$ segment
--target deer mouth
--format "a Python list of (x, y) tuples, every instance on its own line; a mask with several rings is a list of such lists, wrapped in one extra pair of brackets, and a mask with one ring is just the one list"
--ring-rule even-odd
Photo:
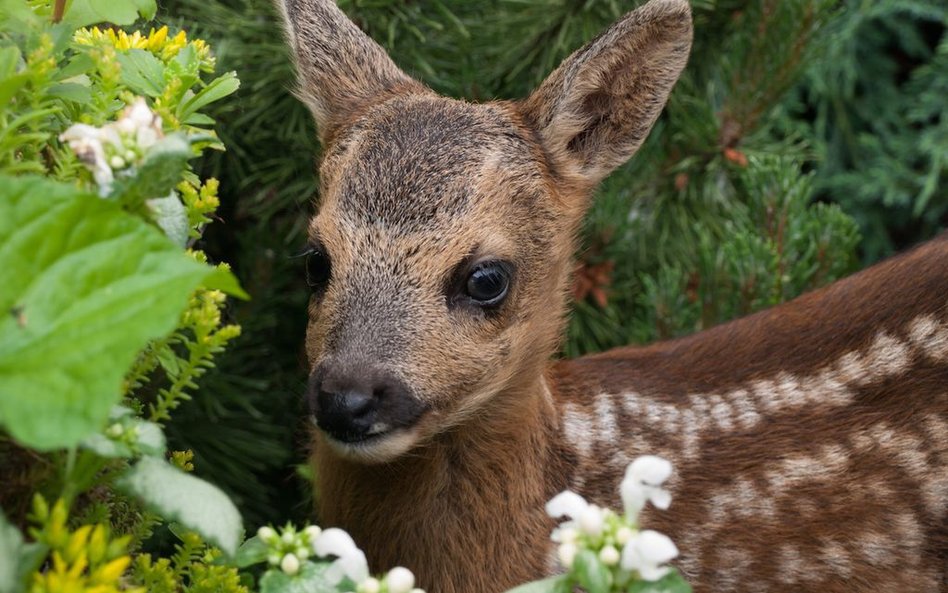
[(378, 423), (365, 432), (333, 432), (322, 428), (314, 416), (314, 423), (319, 429), (324, 441), (333, 452), (340, 457), (354, 461), (371, 464), (390, 461), (409, 451), (420, 439), (420, 432), (417, 425), (395, 427)]

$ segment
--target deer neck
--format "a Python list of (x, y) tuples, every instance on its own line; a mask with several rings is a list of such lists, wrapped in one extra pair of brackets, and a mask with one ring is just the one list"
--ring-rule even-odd
[[(553, 400), (542, 374), (533, 381), (498, 394), (480, 416), (436, 438), (394, 462), (381, 465), (364, 465), (337, 458), (318, 442), (315, 455), (319, 518), (325, 525), (347, 528), (366, 553), (373, 570), (402, 565), (414, 571), (425, 590), (453, 593), (502, 591), (547, 572), (547, 551), (552, 521), (544, 515), (544, 503), (568, 484), (568, 468), (560, 467), (563, 457)], [(484, 534), (491, 534), (494, 544), (485, 547)], [(456, 589), (458, 583), (465, 583), (468, 589)]]

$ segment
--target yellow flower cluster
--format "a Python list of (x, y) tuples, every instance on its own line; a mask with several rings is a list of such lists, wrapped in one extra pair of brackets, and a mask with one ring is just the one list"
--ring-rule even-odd
[(72, 533), (65, 524), (69, 515), (64, 502), (60, 499), (50, 510), (43, 498), (38, 496), (34, 501), (34, 516), (42, 525), (38, 539), (50, 547), (50, 564), (45, 570), (34, 573), (29, 593), (145, 593), (145, 588), (122, 588), (122, 578), (132, 559), (124, 553), (129, 541), (128, 537), (110, 539), (107, 528), (101, 524), (82, 526)]
[(120, 29), (107, 28), (103, 30), (96, 27), (79, 29), (74, 35), (74, 42), (80, 45), (93, 47), (107, 45), (122, 51), (127, 51), (131, 49), (140, 49), (150, 51), (166, 63), (178, 55), (181, 50), (190, 44), (203, 65), (213, 69), (213, 58), (210, 54), (210, 50), (205, 41), (198, 39), (189, 42), (185, 31), (179, 31), (175, 36), (169, 36), (168, 26), (163, 26), (157, 30), (152, 28), (147, 35), (143, 35), (139, 30), (130, 34)]

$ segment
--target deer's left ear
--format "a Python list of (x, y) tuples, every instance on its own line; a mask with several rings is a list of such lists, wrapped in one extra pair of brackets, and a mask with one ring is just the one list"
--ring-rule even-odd
[(625, 16), (590, 43), (567, 58), (521, 106), (525, 120), (537, 129), (547, 149), (561, 166), (590, 184), (597, 183), (634, 154), (643, 142), (665, 104), (671, 90), (687, 61), (692, 39), (691, 8), (686, 0), (653, 0)]

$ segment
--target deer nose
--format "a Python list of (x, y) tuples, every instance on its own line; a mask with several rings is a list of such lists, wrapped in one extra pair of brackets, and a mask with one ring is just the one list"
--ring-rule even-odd
[(378, 402), (376, 395), (353, 389), (337, 392), (327, 390), (323, 388), (319, 390), (317, 397), (316, 421), (320, 428), (339, 440), (347, 442), (361, 440), (370, 432), (375, 419)]
[(402, 424), (397, 411), (412, 400), (402, 382), (386, 371), (368, 366), (352, 369), (333, 365), (319, 367), (312, 375), (309, 388), (309, 400), (311, 411), (318, 427), (336, 440), (348, 443), (358, 442), (383, 433)]

